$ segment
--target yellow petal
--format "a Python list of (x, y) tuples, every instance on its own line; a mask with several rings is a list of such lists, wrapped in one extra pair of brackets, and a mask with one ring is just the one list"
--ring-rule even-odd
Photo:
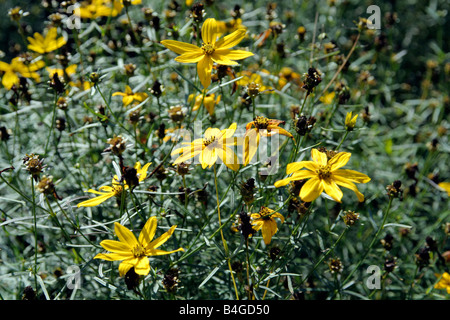
[(137, 258), (133, 258), (133, 259), (124, 260), (119, 266), (119, 275), (122, 277), (124, 277), (130, 269), (134, 267), (137, 262)]
[(138, 242), (136, 238), (132, 232), (128, 229), (117, 222), (114, 223), (115, 227), (115, 233), (119, 239), (120, 241), (124, 243), (131, 248), (133, 248), (138, 245)]
[(348, 162), (351, 156), (351, 153), (345, 152), (340, 152), (334, 156), (328, 161), (328, 165), (330, 165), (330, 170), (333, 171), (338, 169), (346, 165)]
[(82, 202), (78, 204), (77, 203), (77, 207), (91, 207), (96, 206), (102, 203), (113, 196), (115, 195), (113, 193), (109, 193), (87, 200)]
[(362, 202), (364, 201), (364, 195), (357, 189), (356, 185), (349, 180), (346, 179), (338, 176), (333, 175), (333, 178), (336, 183), (337, 184), (341, 186), (349, 189), (353, 191), (357, 196), (359, 201)]
[(212, 59), (215, 63), (223, 65), (238, 65), (238, 63), (231, 60), (226, 56), (224, 55), (219, 55), (218, 53), (214, 52), (211, 56)]
[(220, 56), (223, 56), (230, 60), (241, 60), (249, 57), (254, 55), (254, 54), (248, 51), (242, 50), (221, 49), (216, 49), (213, 55), (213, 58), (215, 54), (216, 54)]
[(277, 224), (274, 220), (270, 219), (265, 221), (264, 222), (261, 229), (263, 239), (266, 245), (270, 244), (271, 240), (273, 236), (277, 231)]
[(321, 152), (316, 149), (312, 149), (311, 152), (311, 156), (314, 161), (318, 164), (322, 166), (326, 166), (327, 164), (327, 157), (325, 153)]
[(166, 242), (173, 234), (177, 226), (175, 225), (169, 229), (169, 230), (159, 237), (150, 243), (146, 248), (146, 253), (147, 255), (147, 251), (156, 249), (157, 248)]
[(140, 233), (138, 241), (145, 248), (149, 247), (148, 246), (151, 242), (155, 234), (157, 226), (157, 221), (156, 217), (152, 217), (147, 220), (147, 221)]
[(217, 35), (217, 23), (215, 19), (213, 18), (209, 18), (204, 21), (204, 22), (202, 26), (201, 33), (202, 39), (205, 44), (209, 44), (214, 45), (216, 41)]
[(253, 129), (247, 131), (244, 137), (243, 148), (243, 158), (244, 156), (243, 162), (244, 166), (248, 165), (255, 155), (260, 142), (260, 137), (257, 130), (253, 128)]
[(325, 193), (327, 194), (336, 201), (340, 203), (343, 196), (343, 194), (339, 187), (338, 187), (334, 181), (330, 180), (331, 181), (323, 180), (323, 184)]
[(338, 176), (355, 183), (366, 183), (368, 182), (372, 179), (366, 175), (361, 173), (357, 171), (345, 169), (339, 169), (333, 172), (333, 176)]
[(204, 58), (197, 63), (197, 72), (201, 83), (205, 89), (208, 88), (211, 82), (211, 72), (213, 64), (213, 62), (210, 56), (205, 54)]
[(229, 168), (234, 171), (237, 171), (239, 168), (239, 162), (236, 154), (229, 148), (225, 146), (221, 149), (217, 148), (216, 153), (223, 163)]
[(148, 256), (158, 256), (165, 255), (181, 251), (185, 251), (184, 250), (183, 248), (178, 248), (178, 249), (170, 251), (166, 251), (157, 249), (154, 249), (148, 252)]
[(19, 83), (19, 79), (17, 75), (13, 72), (12, 71), (8, 71), (4, 73), (2, 80), (2, 84), (5, 88), (9, 90), (14, 84), (18, 84)]
[(302, 187), (300, 191), (300, 198), (305, 202), (311, 202), (318, 198), (323, 191), (323, 186), (322, 181), (318, 178), (313, 178), (309, 180), (302, 186)]
[(196, 63), (203, 59), (205, 55), (203, 52), (187, 52), (175, 58), (174, 60), (181, 63)]
[(141, 275), (145, 276), (146, 275), (150, 272), (150, 268), (149, 259), (146, 257), (140, 257), (134, 267), (134, 269), (135, 273)]
[(104, 240), (100, 242), (100, 244), (104, 249), (113, 253), (116, 253), (121, 254), (124, 256), (133, 256), (132, 252), (132, 248), (131, 248), (124, 243), (119, 241), (111, 240)]
[(129, 256), (125, 257), (123, 255), (116, 253), (100, 253), (95, 256), (94, 255), (94, 259), (100, 259), (108, 261), (118, 261), (123, 260)]
[(216, 46), (216, 50), (228, 49), (233, 47), (240, 43), (243, 39), (244, 38), (246, 33), (246, 29), (241, 28), (228, 35), (217, 41)]
[(181, 55), (182, 54), (189, 52), (196, 52), (200, 54), (204, 52), (198, 47), (192, 44), (187, 43), (174, 40), (164, 40), (160, 42), (165, 46), (165, 47), (174, 52)]
[(315, 171), (319, 169), (319, 166), (313, 161), (299, 161), (301, 162), (297, 162), (291, 163), (287, 165), (286, 174), (290, 174), (304, 168), (306, 168), (312, 171)]

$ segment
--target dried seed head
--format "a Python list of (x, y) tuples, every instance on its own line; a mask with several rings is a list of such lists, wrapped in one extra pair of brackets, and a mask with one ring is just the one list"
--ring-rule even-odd
[(384, 268), (386, 272), (393, 272), (396, 267), (396, 258), (394, 257), (389, 257), (385, 259)]
[(169, 110), (168, 109), (169, 116), (172, 120), (173, 121), (178, 123), (182, 121), (183, 121), (185, 115), (183, 111), (183, 109), (181, 105), (177, 105), (175, 106), (171, 106)]
[(51, 176), (43, 176), (39, 182), (37, 186), (38, 191), (43, 194), (50, 195), (56, 194), (55, 193), (55, 186), (53, 182), (53, 177)]
[(125, 150), (126, 148), (126, 141), (120, 134), (119, 136), (115, 136), (112, 138), (107, 140), (107, 143), (110, 144), (110, 147), (106, 149), (105, 150), (105, 151), (109, 151), (118, 156), (121, 156)]
[(136, 65), (132, 63), (130, 63), (125, 65), (124, 66), (124, 70), (126, 75), (129, 77), (133, 76), (136, 69)]
[(164, 91), (165, 90), (163, 85), (162, 85), (157, 79), (149, 90), (153, 96), (154, 95), (156, 97), (160, 97)]
[(64, 97), (59, 97), (56, 103), (56, 105), (59, 109), (64, 110), (66, 110), (68, 106), (67, 99)]
[(195, 23), (201, 23), (205, 14), (204, 6), (202, 3), (198, 2), (193, 5), (191, 9), (191, 17)]
[(400, 180), (396, 180), (390, 185), (389, 185), (386, 187), (387, 193), (388, 196), (394, 198), (399, 198), (401, 201), (403, 198), (403, 190), (401, 187), (402, 184)]
[(321, 77), (320, 73), (316, 69), (312, 67), (308, 69), (308, 73), (304, 73), (304, 79), (305, 77), (303, 88), (307, 90), (307, 95), (308, 95), (312, 92), (314, 88), (320, 84), (322, 80)]
[(338, 258), (331, 258), (328, 263), (329, 268), (331, 273), (341, 273), (343, 270), (343, 265), (340, 259)]
[(348, 210), (343, 212), (346, 214), (343, 217), (344, 223), (348, 226), (353, 226), (359, 219), (360, 214), (353, 211)]
[(393, 243), (394, 239), (392, 235), (388, 233), (384, 238), (380, 240), (380, 242), (384, 248), (386, 250), (390, 251), (392, 249), (393, 245)]
[(179, 276), (180, 270), (177, 268), (173, 268), (169, 270), (168, 271), (164, 276), (162, 283), (167, 292), (171, 293), (175, 293), (177, 289), (179, 282)]
[(55, 122), (56, 129), (61, 132), (65, 130), (66, 126), (66, 122), (65, 118), (61, 117), (60, 117), (56, 119)]
[(22, 11), (21, 7), (18, 6), (10, 9), (9, 8), (8, 14), (12, 21), (18, 22), (21, 18), (26, 16), (30, 13)]
[(44, 163), (43, 165), (44, 159), (39, 159), (39, 155), (32, 154), (30, 155), (27, 154), (23, 159), (23, 164), (25, 165), (25, 169), (29, 172), (34, 179), (35, 181), (39, 181), (40, 175), (43, 171), (45, 167)]
[(249, 205), (254, 202), (255, 183), (255, 179), (253, 178), (251, 178), (241, 184), (240, 191), (242, 197), (245, 204)]
[(251, 98), (255, 98), (260, 92), (260, 85), (254, 82), (253, 82), (249, 84), (248, 83), (247, 89), (247, 93)]

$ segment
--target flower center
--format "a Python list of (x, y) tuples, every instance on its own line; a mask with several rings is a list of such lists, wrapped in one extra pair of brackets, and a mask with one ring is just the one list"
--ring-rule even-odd
[(207, 146), (213, 143), (214, 141), (215, 143), (216, 138), (217, 137), (213, 136), (208, 139), (203, 139), (203, 142), (204, 146)]
[(254, 121), (254, 123), (258, 130), (259, 129), (267, 129), (267, 128), (269, 124), (269, 119), (261, 116), (257, 116)]
[(323, 180), (323, 179), (327, 179), (331, 177), (332, 173), (329, 166), (327, 165), (325, 166), (320, 166), (320, 168), (315, 172), (318, 174), (319, 178)]
[(203, 43), (201, 48), (205, 54), (211, 55), (215, 50), (214, 45), (207, 43)]
[(112, 185), (113, 189), (114, 190), (112, 190), (115, 196), (119, 196), (122, 192), (123, 188), (122, 185), (118, 184), (114, 184)]
[(262, 207), (260, 210), (259, 214), (261, 215), (261, 219), (265, 220), (269, 220), (271, 219), (270, 215), (271, 211), (267, 208), (266, 207)]
[(145, 256), (145, 249), (141, 246), (143, 245), (137, 244), (132, 250), (132, 252), (135, 258), (137, 258)]

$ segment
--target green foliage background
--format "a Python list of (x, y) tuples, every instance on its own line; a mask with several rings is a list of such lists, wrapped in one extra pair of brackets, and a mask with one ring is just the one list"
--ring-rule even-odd
[[(341, 205), (319, 197), (307, 219), (283, 206), (288, 196), (287, 188), (273, 189), (273, 182), (284, 177), (284, 168), (294, 146), (290, 141), (280, 157), (281, 170), (264, 181), (257, 177), (257, 166), (248, 167), (236, 174), (220, 166), (218, 179), (225, 236), (235, 261), (245, 262), (247, 252), (241, 236), (230, 228), (243, 206), (239, 185), (250, 178), (256, 178), (259, 186), (251, 212), (257, 212), (262, 204), (276, 210), (279, 206), (286, 219), (268, 248), (257, 234), (250, 240), (249, 251), (255, 296), (262, 298), (270, 277), (266, 299), (449, 299), (445, 291), (433, 289), (437, 273), (448, 272), (448, 263), (442, 262), (442, 256), (450, 247), (445, 227), (450, 213), (447, 194), (437, 187), (436, 182), (450, 181), (448, 153), (450, 56), (449, 51), (449, 1), (377, 1), (382, 13), (381, 29), (373, 32), (363, 31), (355, 51), (350, 58), (348, 69), (338, 76), (351, 88), (352, 96), (345, 105), (326, 105), (315, 99), (307, 100), (305, 111), (319, 120), (303, 144), (297, 160), (309, 159), (309, 148), (318, 144), (331, 149), (342, 141), (344, 117), (349, 110), (359, 114), (368, 106), (371, 119), (364, 123), (360, 115), (355, 131), (351, 132), (341, 148), (353, 154), (348, 167), (371, 176), (372, 181), (360, 188), (367, 200), (358, 204), (354, 194), (346, 191)], [(91, 209), (75, 208), (88, 190), (110, 182), (117, 159), (103, 152), (114, 133), (125, 134), (131, 143), (124, 156), (127, 165), (152, 162), (151, 171), (164, 160), (173, 144), (161, 142), (156, 131), (162, 123), (174, 127), (168, 115), (169, 107), (178, 104), (188, 106), (187, 97), (194, 92), (195, 67), (175, 63), (170, 52), (160, 53), (149, 74), (137, 44), (132, 41), (126, 25), (120, 22), (122, 15), (113, 19), (104, 37), (100, 33), (107, 20), (83, 21), (81, 33), (85, 32), (79, 48), (70, 40), (73, 63), (85, 62), (76, 76), (87, 78), (92, 71), (102, 75), (100, 87), (108, 102), (121, 119), (117, 123), (113, 117), (103, 126), (92, 113), (103, 100), (98, 91), (72, 92), (67, 112), (56, 111), (68, 121), (68, 129), (59, 133), (52, 125), (54, 92), (49, 90), (45, 70), (42, 83), (30, 85), (33, 99), (29, 104), (22, 102), (16, 110), (8, 101), (12, 94), (1, 87), (0, 124), (10, 130), (10, 140), (1, 142), (0, 170), (13, 166), (14, 170), (4, 171), (0, 183), (0, 294), (3, 299), (21, 299), (26, 285), (37, 289), (39, 299), (141, 299), (139, 295), (129, 289), (117, 271), (118, 264), (91, 260), (100, 250), (99, 241), (113, 238), (112, 222), (127, 220), (113, 201)], [(213, 172), (194, 165), (186, 180), (191, 191), (205, 189), (209, 195), (205, 207), (194, 193), (187, 206), (177, 198), (183, 181), (166, 162), (166, 171), (149, 179), (139, 190), (155, 184), (159, 193), (150, 200), (147, 194), (137, 194), (142, 207), (132, 220), (136, 236), (150, 214), (160, 217), (158, 235), (175, 223), (179, 226), (173, 238), (165, 244), (168, 251), (183, 246), (187, 253), (151, 258), (152, 272), (142, 281), (141, 292), (146, 299), (235, 299), (234, 292), (219, 235)], [(277, 39), (270, 38), (262, 47), (256, 48), (251, 37), (241, 43), (256, 55), (242, 62), (242, 70), (256, 62), (260, 69), (267, 69), (275, 79), (270, 85), (274, 85), (282, 67), (290, 67), (299, 74), (307, 72), (315, 27), (318, 47), (313, 65), (325, 75), (315, 93), (320, 93), (336, 71), (337, 65), (331, 57), (324, 56), (322, 45), (333, 40), (344, 56), (350, 51), (357, 32), (355, 22), (370, 15), (365, 11), (372, 1), (337, 1), (335, 7), (326, 1), (279, 1), (275, 18), (286, 26)], [(28, 35), (42, 31), (52, 10), (46, 9), (39, 2), (0, 1), (0, 42), (4, 56), (0, 59), (7, 62), (25, 49), (16, 26), (7, 16), (8, 9), (18, 5), (30, 13), (23, 21)], [(22, 165), (22, 157), (33, 152), (44, 156), (48, 174), (55, 178), (61, 202), (36, 196), (38, 225), (40, 287), (34, 286), (34, 244), (31, 182)], [(160, 99), (151, 96), (144, 105), (138, 132), (147, 134), (148, 141), (139, 144), (133, 135), (135, 128), (128, 122), (119, 99), (111, 98), (112, 92), (123, 91), (127, 83), (145, 92), (156, 79), (164, 84), (166, 91)], [(258, 96), (258, 112), (268, 117), (287, 121), (285, 127), (295, 134), (290, 117), (290, 106), (302, 104), (304, 95), (292, 85), (284, 91)], [(129, 8), (133, 22), (142, 24), (144, 37), (168, 38), (168, 24), (163, 15), (169, 3), (143, 0), (143, 5)], [(230, 118), (243, 128), (253, 115), (240, 102), (241, 87), (233, 96), (229, 84), (223, 93), (231, 118), (222, 105), (217, 106), (215, 119), (202, 114), (203, 126), (229, 127)], [(385, 187), (395, 180), (402, 181), (404, 200), (394, 199), (387, 223), (380, 236), (393, 235), (393, 248), (387, 251), (378, 240), (350, 281), (341, 285), (356, 266), (380, 225), (388, 203)], [(342, 220), (343, 210), (354, 210), (360, 214), (359, 222), (348, 230), (330, 255), (341, 259), (344, 271), (338, 276), (331, 274), (325, 260), (307, 277), (320, 257), (331, 247), (346, 228)], [(251, 35), (259, 35), (269, 27), (265, 12), (268, 1), (240, 2), (245, 13), (242, 18)], [(206, 16), (227, 21), (235, 3), (218, 2), (205, 8)], [(161, 282), (165, 273), (175, 264), (180, 270), (178, 291), (168, 294)], [(381, 290), (369, 290), (365, 283), (369, 264), (379, 266), (383, 274)], [(427, 235), (437, 242), (437, 247), (426, 266), (418, 268), (416, 253), (427, 245)], [(67, 289), (68, 269), (71, 265), (80, 268), (82, 277), (81, 290)], [(151, 7), (161, 18), (162, 29), (155, 32), (139, 9), (143, 6)], [(72, 236), (68, 241), (50, 219), (48, 204)], [(190, 19), (182, 1), (173, 22), (181, 29)], [(166, 49), (149, 41), (143, 50), (148, 58)], [(240, 295), (246, 297), (246, 272), (236, 273)], [(135, 75), (128, 80), (122, 68), (127, 62), (138, 65)], [(384, 264), (388, 257), (395, 257), (396, 270), (385, 273)], [(303, 43), (294, 37), (300, 24), (308, 30)], [(375, 81), (372, 85), (359, 80), (362, 71), (368, 71)], [(79, 225), (91, 243), (74, 230), (67, 218)], [(274, 262), (268, 254), (274, 246), (283, 250)], [(286, 56), (282, 58), (272, 49), (283, 42)], [(406, 165), (417, 163), (418, 171), (408, 177)], [(175, 70), (180, 75), (179, 83), (171, 83), (170, 76)], [(93, 117), (94, 127), (86, 126), (85, 116)], [(192, 38), (189, 31), (179, 37), (188, 43)], [(51, 140), (51, 149), (44, 155), (47, 139)], [(72, 39), (75, 31), (65, 29), (66, 35)], [(130, 212), (135, 213), (133, 203), (127, 201)], [(434, 138), (438, 147), (429, 149)], [(159, 116), (149, 120), (150, 112)], [(319, 42), (318, 34), (327, 35)], [(324, 121), (332, 114), (329, 125)]]

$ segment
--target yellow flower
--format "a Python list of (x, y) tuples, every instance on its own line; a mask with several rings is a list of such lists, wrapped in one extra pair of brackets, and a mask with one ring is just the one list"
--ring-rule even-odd
[(356, 119), (357, 121), (358, 114), (352, 117), (352, 112), (348, 112), (346, 115), (345, 123), (345, 127), (347, 131), (352, 131), (354, 128), (356, 124)]
[(333, 91), (329, 93), (325, 93), (325, 95), (320, 97), (320, 99), (319, 100), (325, 104), (328, 105), (332, 103), (335, 97), (336, 93)]
[(90, 1), (85, 1), (81, 3), (81, 7), (76, 7), (73, 13), (81, 18), (94, 19), (100, 17), (110, 17), (108, 16), (114, 17), (118, 15), (122, 11), (123, 7), (122, 1), (115, 0), (112, 2), (112, 6), (110, 6), (112, 0), (94, 0)]
[(142, 92), (134, 93), (132, 89), (127, 85), (126, 84), (126, 88), (125, 92), (116, 92), (111, 95), (114, 96), (121, 96), (123, 97), (122, 101), (124, 106), (127, 106), (134, 101), (142, 102), (143, 101), (148, 97), (148, 93)]
[[(306, 161), (296, 162), (288, 164), (286, 173), (293, 175), (289, 177), (275, 182), (275, 187), (280, 187), (288, 184), (293, 181), (309, 179), (302, 187), (299, 195), (302, 201), (307, 202), (311, 202), (320, 196), (323, 191), (336, 201), (341, 202), (343, 194), (338, 185), (349, 189), (355, 192), (360, 202), (364, 201), (364, 195), (359, 191), (354, 183), (366, 183), (371, 180), (368, 176), (357, 171), (339, 168), (345, 166), (351, 157), (351, 153), (343, 152), (338, 153), (328, 160), (326, 153), (321, 152), (316, 149), (312, 149), (311, 154), (313, 161)], [(305, 168), (309, 170), (299, 170)]]
[(119, 273), (121, 277), (125, 276), (130, 269), (134, 268), (135, 273), (144, 276), (150, 272), (149, 256), (159, 256), (173, 253), (185, 250), (182, 248), (170, 251), (166, 251), (157, 249), (169, 239), (172, 235), (177, 226), (173, 226), (166, 232), (156, 239), (152, 241), (155, 235), (157, 226), (157, 221), (156, 217), (151, 217), (146, 223), (144, 227), (141, 231), (138, 240), (130, 230), (115, 221), (115, 233), (120, 241), (110, 240), (104, 240), (99, 244), (106, 250), (111, 253), (99, 253), (93, 259), (100, 259), (108, 261), (122, 261), (119, 266)]
[(11, 60), (11, 64), (5, 63), (7, 62), (0, 61), (0, 71), (4, 72), (2, 79), (2, 84), (5, 88), (9, 90), (14, 85), (19, 85), (19, 75), (28, 78), (33, 78), (36, 82), (40, 82), (40, 76), (36, 71), (44, 67), (45, 66), (45, 62), (41, 60), (33, 63), (27, 64), (23, 63), (20, 57), (16, 57)]
[(450, 182), (442, 182), (437, 185), (446, 191), (449, 197), (450, 197)]
[(297, 73), (291, 68), (287, 67), (284, 67), (280, 70), (278, 84), (279, 85), (279, 89), (282, 89), (287, 83), (291, 82), (295, 83), (298, 87), (302, 87), (303, 83), (301, 79), (301, 75)]
[[(260, 93), (265, 92), (272, 92), (273, 88), (269, 86), (264, 85), (261, 74), (255, 73), (248, 70), (245, 70), (237, 74), (237, 78), (238, 77), (242, 76), (242, 78), (237, 81), (237, 84), (241, 86), (247, 86), (252, 83), (256, 84), (258, 88)], [(262, 71), (264, 72), (263, 73), (269, 74), (270, 73)]]
[(440, 278), (439, 282), (435, 284), (434, 288), (437, 289), (446, 289), (447, 293), (450, 294), (450, 274), (446, 272), (443, 273), (445, 274), (435, 274), (436, 277)]
[(73, 64), (64, 69), (55, 68), (51, 68), (47, 67), (46, 69), (49, 74), (50, 78), (52, 78), (55, 73), (59, 76), (58, 77), (64, 78), (64, 74), (65, 74), (69, 77), (76, 73), (77, 65), (75, 64)]
[(208, 128), (205, 132), (203, 138), (196, 139), (192, 142), (182, 142), (185, 146), (172, 151), (171, 155), (182, 154), (172, 163), (175, 165), (188, 160), (198, 155), (199, 155), (199, 159), (203, 169), (210, 167), (215, 164), (218, 158), (229, 168), (235, 171), (237, 171), (239, 167), (237, 156), (231, 148), (235, 145), (235, 139), (232, 137), (236, 130), (236, 123), (234, 123), (227, 129), (220, 130), (216, 128)]
[(232, 19), (228, 21), (217, 21), (217, 29), (219, 34), (222, 34), (227, 32), (230, 33), (242, 28), (244, 29), (248, 28), (246, 26), (242, 24), (242, 19), (240, 18), (236, 18), (238, 19)]
[(261, 116), (257, 116), (254, 120), (246, 125), (246, 133), (244, 137), (244, 142), (243, 146), (244, 154), (243, 152), (244, 162), (245, 167), (250, 162), (256, 153), (258, 147), (260, 142), (260, 136), (270, 137), (275, 134), (279, 134), (284, 135), (293, 139), (293, 135), (284, 129), (278, 126), (285, 123), (283, 120), (269, 119)]
[[(219, 103), (221, 99), (221, 95), (218, 95), (216, 99), (215, 94), (209, 94), (204, 96), (204, 98), (203, 99), (203, 94), (200, 94), (195, 97), (194, 107), (193, 105), (193, 111), (195, 111), (199, 109), (203, 101), (203, 104), (207, 110), (210, 115), (214, 115), (215, 106)], [(194, 94), (190, 94), (188, 98), (188, 102), (191, 102), (194, 98)]]
[[(98, 194), (99, 196), (82, 202), (77, 205), (77, 207), (91, 207), (96, 206), (102, 203), (110, 198), (114, 196), (119, 197), (123, 190), (127, 190), (129, 187), (125, 182), (121, 184), (117, 175), (115, 175), (112, 180), (112, 186), (101, 186), (98, 191), (91, 189), (87, 191), (91, 193)], [(148, 163), (141, 168), (140, 162), (136, 162), (134, 167), (137, 172), (138, 181), (141, 182), (147, 177), (147, 172), (148, 168), (152, 163)]]
[(44, 38), (41, 34), (37, 33), (38, 32), (34, 33), (34, 38), (30, 37), (27, 38), (29, 42), (28, 49), (29, 49), (38, 53), (43, 54), (51, 52), (63, 46), (67, 42), (63, 37), (57, 38), (57, 28), (53, 27), (48, 30)]
[(261, 207), (260, 212), (258, 213), (253, 213), (249, 216), (253, 219), (252, 223), (253, 229), (257, 231), (261, 230), (264, 241), (266, 245), (270, 244), (272, 238), (278, 230), (277, 223), (274, 218), (279, 218), (283, 224), (284, 222), (284, 217), (279, 213), (269, 208), (265, 207)]
[(183, 63), (197, 63), (197, 71), (200, 81), (205, 89), (211, 84), (211, 72), (214, 62), (223, 65), (238, 65), (234, 60), (239, 60), (244, 59), (253, 55), (253, 53), (241, 50), (235, 50), (229, 49), (240, 43), (245, 36), (246, 30), (242, 28), (237, 30), (221, 39), (217, 40), (218, 34), (217, 22), (214, 18), (209, 18), (202, 24), (201, 34), (203, 43), (200, 48), (192, 44), (171, 40), (166, 40), (160, 41), (164, 46), (174, 52), (181, 55), (175, 58), (175, 61)]

